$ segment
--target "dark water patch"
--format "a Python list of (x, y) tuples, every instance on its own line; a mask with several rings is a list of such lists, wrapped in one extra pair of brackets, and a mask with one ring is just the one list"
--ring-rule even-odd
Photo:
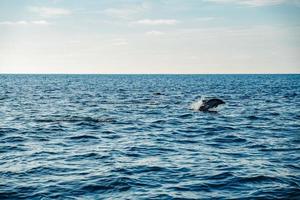
[(157, 156), (169, 153), (176, 152), (178, 152), (177, 151), (173, 149), (156, 146), (146, 146), (142, 147), (129, 147), (126, 152), (126, 155), (129, 156), (137, 157), (144, 156)]
[(300, 170), (300, 166), (298, 166), (294, 164), (289, 164), (285, 166), (291, 169)]
[(35, 157), (42, 157), (54, 155), (59, 155), (59, 152), (53, 151), (55, 152), (45, 151), (38, 151), (40, 152), (35, 152), (30, 156)]
[(298, 94), (295, 92), (291, 92), (293, 93), (288, 93), (284, 94), (284, 97), (287, 98), (292, 98), (297, 97)]
[(0, 126), (0, 136), (6, 134), (14, 133), (19, 131), (19, 129), (13, 128), (1, 128)]
[(290, 141), (294, 144), (300, 144), (300, 137), (299, 139), (297, 138), (293, 139)]
[(214, 142), (223, 144), (230, 143), (238, 144), (239, 143), (243, 143), (247, 142), (247, 140), (243, 138), (233, 135), (228, 135), (226, 136), (220, 137), (213, 139)]
[(27, 196), (28, 195), (24, 196), (21, 194), (20, 194), (15, 190), (13, 191), (0, 191), (0, 199), (5, 199), (9, 200), (12, 199), (10, 200), (17, 199), (25, 199)]
[(216, 134), (224, 132), (224, 130), (222, 128), (218, 127), (205, 127), (204, 130), (205, 134), (204, 132), (204, 135), (216, 135)]
[(4, 100), (8, 98), (8, 96), (0, 96), (0, 101)]
[(6, 137), (2, 139), (3, 142), (10, 143), (18, 143), (23, 142), (27, 140), (25, 137), (17, 136), (14, 136), (10, 137)]
[(121, 137), (123, 136), (118, 133), (112, 131), (108, 131), (107, 130), (99, 132), (99, 137), (107, 139), (116, 139), (123, 138)]
[(184, 119), (188, 119), (194, 116), (193, 114), (181, 114), (183, 115), (179, 115), (178, 118)]
[(47, 123), (58, 122), (63, 122), (63, 120), (53, 119), (35, 119), (35, 122)]
[(115, 172), (122, 173), (128, 175), (140, 174), (149, 173), (158, 173), (163, 172), (170, 171), (169, 169), (157, 166), (135, 166), (137, 167), (125, 168), (118, 168), (112, 171)]
[(112, 191), (117, 192), (123, 192), (129, 190), (134, 184), (134, 180), (126, 177), (119, 177), (115, 178), (111, 177), (113, 178), (104, 178), (95, 182), (96, 183), (91, 184), (87, 184), (83, 186), (79, 189), (79, 193), (80, 191), (85, 192), (92, 192), (90, 193), (96, 192), (100, 192), (108, 193)]
[(51, 138), (47, 136), (34, 136), (36, 137), (32, 137), (30, 138), (34, 141), (44, 142), (47, 142), (51, 140)]
[(236, 158), (242, 158), (250, 156), (246, 153), (240, 152), (224, 152), (219, 154), (230, 156)]
[(206, 180), (220, 180), (224, 179), (233, 178), (235, 175), (233, 173), (229, 172), (224, 172), (222, 173), (210, 176), (204, 176), (203, 179)]
[(238, 130), (239, 128), (228, 126), (221, 126), (223, 127), (219, 127), (219, 129), (224, 130), (229, 130), (227, 131), (234, 130)]
[(108, 139), (112, 140), (122, 138), (122, 136), (117, 134), (110, 134), (112, 135), (106, 135), (101, 137), (107, 139)]
[(182, 140), (189, 138), (201, 138), (204, 132), (203, 130), (175, 130), (177, 131), (173, 131), (172, 134), (173, 135), (177, 137), (179, 138), (177, 139), (184, 139)]
[(76, 135), (78, 136), (73, 136), (69, 137), (69, 139), (76, 140), (91, 140), (95, 139), (98, 140), (99, 138), (95, 136), (89, 135)]
[(87, 153), (85, 154), (73, 155), (67, 158), (66, 161), (81, 161), (87, 159), (104, 160), (110, 158), (110, 156), (108, 155), (101, 155), (98, 153)]
[(277, 177), (268, 176), (264, 175), (254, 175), (256, 176), (242, 177), (238, 177), (233, 179), (232, 182), (234, 184), (259, 184), (263, 182), (273, 183), (277, 182), (278, 183), (284, 183), (286, 182)]
[(195, 144), (199, 143), (199, 141), (190, 139), (176, 139), (178, 140), (174, 140), (174, 142), (182, 144)]
[(269, 115), (276, 116), (280, 116), (280, 113), (276, 112), (272, 112), (268, 114), (271, 114)]
[(294, 151), (299, 151), (300, 153), (300, 148), (264, 148), (260, 149), (260, 151), (263, 151), (270, 152), (268, 151), (273, 152), (279, 152)]
[(156, 93), (153, 93), (153, 95), (160, 96), (164, 94), (159, 92), (154, 92)]
[(189, 198), (177, 198), (173, 195), (165, 193), (160, 193), (162, 194), (150, 194), (149, 197), (145, 198), (142, 199), (145, 200), (147, 199), (152, 200), (158, 200), (156, 199), (165, 200), (171, 200), (169, 199), (176, 200), (192, 200)]
[(270, 118), (258, 116), (252, 115), (251, 115), (246, 118), (252, 121), (260, 120), (261, 121), (265, 121), (272, 120)]
[(247, 199), (254, 199), (252, 198), (259, 199), (271, 199), (269, 200), (278, 199), (284, 199), (295, 200), (299, 200), (300, 198), (300, 189), (292, 187), (286, 188), (280, 187), (282, 188), (275, 188), (262, 190), (262, 189), (251, 194), (253, 195)]
[(60, 175), (65, 176), (65, 175), (74, 173), (77, 170), (74, 166), (73, 168), (67, 167), (48, 166), (47, 166), (38, 166), (25, 171), (26, 174), (37, 175)]
[(84, 122), (88, 123), (92, 122), (93, 123), (110, 123), (116, 121), (112, 118), (100, 118), (86, 117), (74, 116), (72, 116), (70, 117), (51, 118), (45, 118), (35, 119), (36, 122), (45, 123), (54, 123), (52, 122), (59, 123), (63, 123), (61, 122), (70, 123), (80, 123), (80, 122), (84, 123)]
[(165, 124), (166, 122), (166, 120), (160, 119), (158, 120), (153, 121), (150, 123), (157, 124)]
[(28, 186), (27, 187), (23, 186), (18, 186), (20, 187), (11, 187), (8, 191), (4, 191), (6, 192), (0, 190), (0, 199), (27, 199), (31, 198), (37, 189), (37, 188), (32, 187)]
[(197, 183), (195, 184), (190, 184), (178, 186), (169, 187), (168, 189), (173, 190), (177, 192), (190, 192), (194, 191), (201, 192), (209, 192), (211, 191), (209, 186), (207, 184), (201, 183)]
[(248, 145), (247, 148), (254, 149), (264, 149), (268, 148), (268, 146), (264, 144), (251, 144), (253, 145)]
[[(28, 147), (27, 147), (23, 145), (14, 146), (2, 145), (0, 149), (0, 153), (4, 153), (17, 152), (24, 152), (28, 150)], [(14, 145), (13, 143), (12, 145)]]

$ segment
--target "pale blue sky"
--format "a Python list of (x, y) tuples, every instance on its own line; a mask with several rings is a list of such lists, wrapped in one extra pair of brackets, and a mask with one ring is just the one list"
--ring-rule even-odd
[(0, 73), (300, 73), (300, 0), (0, 0)]

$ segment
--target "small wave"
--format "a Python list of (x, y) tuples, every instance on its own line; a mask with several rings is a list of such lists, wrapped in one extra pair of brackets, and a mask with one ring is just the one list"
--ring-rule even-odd
[(230, 178), (234, 177), (233, 173), (229, 172), (224, 172), (216, 175), (205, 177), (209, 180), (217, 180)]
[(284, 94), (284, 97), (287, 98), (292, 98), (297, 96), (298, 94), (295, 92), (291, 93), (288, 93)]
[(279, 116), (281, 114), (277, 112), (271, 112), (270, 115), (275, 116)]
[(168, 148), (160, 147), (145, 146), (143, 147), (131, 147), (127, 149), (126, 155), (132, 157), (148, 156), (156, 156), (164, 154), (171, 152), (177, 152), (175, 151), (177, 150)]
[(56, 152), (42, 151), (38, 152), (36, 152), (30, 155), (33, 157), (38, 157), (38, 156), (42, 157), (46, 156), (55, 155), (58, 153)]
[(6, 192), (0, 191), (0, 199), (32, 199), (30, 194), (33, 194), (35, 191), (37, 189), (31, 186), (18, 186), (20, 187), (15, 187), (10, 189), (15, 191), (8, 191)]
[(197, 140), (183, 139), (177, 139), (179, 140), (174, 140), (174, 142), (181, 144), (196, 144), (200, 142)]
[(178, 192), (193, 191), (205, 191), (209, 192), (210, 191), (210, 187), (206, 184), (202, 183), (197, 183), (193, 184), (188, 184), (177, 186), (167, 188), (173, 190), (174, 190)]
[(166, 120), (160, 119), (158, 120), (156, 120), (150, 123), (158, 124), (162, 124), (166, 123)]
[(277, 152), (283, 151), (281, 152), (290, 151), (300, 151), (300, 148), (262, 148), (264, 149), (260, 149), (260, 151), (279, 151)]
[(251, 145), (247, 146), (247, 148), (254, 149), (267, 148), (267, 145), (261, 144), (253, 144), (255, 145)]
[(129, 190), (132, 186), (131, 185), (133, 181), (132, 179), (125, 177), (117, 177), (119, 178), (111, 179), (112, 178), (103, 179), (99, 180), (98, 183), (87, 184), (80, 188), (82, 189), (79, 189), (83, 191), (94, 192), (99, 191), (108, 192), (112, 190), (115, 191), (125, 191)]
[(292, 169), (300, 170), (300, 167), (296, 165), (290, 164), (286, 165), (286, 166)]
[(246, 153), (234, 152), (223, 152), (225, 153), (220, 153), (226, 155), (233, 157), (240, 158), (244, 157), (248, 157), (250, 156)]
[(16, 151), (16, 152), (20, 151), (20, 152), (29, 150), (23, 146), (25, 145), (20, 146), (22, 145), (17, 145), (19, 146), (1, 146), (0, 153), (12, 152)]
[(14, 191), (7, 191), (5, 192), (1, 191), (0, 194), (0, 199), (20, 199), (24, 198), (23, 195), (19, 195), (19, 193)]
[(17, 132), (19, 130), (15, 128), (0, 128), (0, 134), (11, 133)]
[(231, 181), (234, 183), (243, 183), (241, 184), (253, 183), (270, 182), (276, 182), (283, 183), (283, 181), (279, 178), (270, 176), (262, 175), (256, 175), (258, 176), (242, 177), (238, 177)]
[(226, 136), (221, 138), (215, 138), (214, 141), (218, 143), (243, 143), (247, 142), (247, 140), (243, 138), (241, 138), (237, 136), (231, 135)]
[[(276, 177), (269, 176), (263, 175), (252, 176), (246, 177), (242, 177), (234, 176), (233, 174), (224, 172), (226, 173), (220, 174), (220, 177), (217, 176), (215, 180), (213, 180), (213, 182), (209, 182), (205, 184), (209, 189), (224, 188), (229, 188), (240, 187), (240, 185), (251, 184), (262, 184), (273, 183), (286, 184), (286, 182), (280, 178)], [(216, 183), (215, 181), (219, 180)]]
[(2, 141), (7, 142), (13, 142), (11, 143), (18, 142), (22, 142), (26, 141), (26, 138), (19, 136), (13, 136), (11, 137), (7, 137), (3, 139), (2, 140)]
[(72, 117), (68, 117), (52, 118), (44, 118), (34, 120), (37, 122), (46, 123), (60, 122), (71, 123), (91, 122), (92, 123), (103, 123), (107, 122), (108, 123), (116, 121), (112, 118), (100, 118), (86, 117), (74, 116), (70, 116)]
[(1, 98), (0, 96), (0, 101), (7, 99), (7, 97), (3, 96)]
[(250, 199), (282, 199), (295, 200), (299, 200), (300, 198), (300, 191), (299, 187), (290, 187), (286, 188), (278, 188), (276, 189), (274, 188), (271, 190), (258, 191), (253, 193)]
[(179, 116), (178, 117), (182, 119), (185, 119), (190, 118), (194, 115), (187, 113), (189, 114), (183, 114)]
[(163, 167), (155, 166), (135, 166), (137, 167), (127, 168), (117, 168), (113, 170), (113, 172), (122, 173), (129, 175), (137, 174), (142, 173), (158, 173), (172, 171), (168, 169)]
[(46, 166), (43, 165), (41, 166), (34, 167), (24, 172), (27, 174), (31, 174), (42, 175), (40, 174), (49, 175), (65, 175), (69, 173), (73, 173), (76, 168), (64, 167), (62, 167)]
[(68, 138), (71, 139), (76, 140), (80, 140), (95, 139), (100, 139), (98, 137), (89, 135), (79, 135), (77, 136), (73, 136)]
[(105, 161), (103, 160), (107, 159), (111, 157), (107, 155), (101, 155), (97, 153), (86, 153), (84, 154), (74, 155), (70, 156), (72, 157), (66, 158), (66, 161), (80, 161), (88, 159), (95, 160), (95, 159), (97, 160), (101, 160)]
[(253, 115), (246, 117), (250, 120), (258, 120), (259, 118), (259, 117)]
[(247, 119), (255, 121), (253, 120), (262, 120), (267, 121), (271, 119), (266, 117), (262, 117), (251, 115), (247, 117)]

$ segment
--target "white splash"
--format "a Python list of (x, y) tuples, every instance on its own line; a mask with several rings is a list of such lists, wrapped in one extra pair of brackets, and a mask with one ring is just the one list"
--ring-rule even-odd
[(195, 111), (199, 111), (199, 108), (203, 105), (204, 97), (200, 97), (202, 98), (198, 99), (191, 104), (190, 108)]

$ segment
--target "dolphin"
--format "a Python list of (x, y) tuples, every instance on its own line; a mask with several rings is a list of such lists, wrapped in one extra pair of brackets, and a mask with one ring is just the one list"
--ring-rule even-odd
[(203, 100), (203, 105), (200, 106), (199, 111), (207, 112), (211, 110), (209, 109), (215, 108), (220, 105), (223, 104), (224, 104), (226, 103), (222, 100), (215, 98), (207, 100)]

